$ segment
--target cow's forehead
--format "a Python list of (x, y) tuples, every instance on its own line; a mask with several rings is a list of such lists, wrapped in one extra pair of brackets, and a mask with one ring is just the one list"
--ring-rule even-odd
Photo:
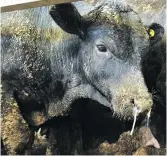
[[(145, 28), (143, 31), (141, 27), (140, 30), (134, 30), (125, 25), (120, 28), (121, 27), (113, 26), (108, 26), (103, 24), (103, 25), (94, 26), (87, 29), (87, 35), (89, 38), (90, 39), (96, 40), (98, 38), (112, 38), (113, 40), (117, 40), (119, 38), (140, 38), (146, 40), (148, 40), (148, 33), (147, 35)], [(140, 32), (141, 30), (141, 34)]]
[(87, 33), (89, 37), (93, 39), (96, 38), (94, 39), (107, 37), (111, 38), (114, 38), (116, 36), (123, 35), (127, 34), (125, 35), (131, 35), (130, 30), (125, 28), (120, 30), (119, 28), (112, 26), (108, 27), (104, 25), (100, 25), (102, 26), (92, 27), (91, 26), (88, 30), (88, 33)]
[(148, 38), (148, 34), (146, 32), (145, 27), (144, 27), (138, 14), (131, 9), (128, 5), (124, 5), (112, 3), (111, 4), (105, 3), (101, 5), (94, 10), (89, 13), (87, 17), (91, 21), (92, 25), (90, 26), (106, 25), (109, 27), (116, 26), (114, 27), (118, 27), (121, 29), (126, 26), (130, 28), (134, 33), (139, 35), (139, 36)]

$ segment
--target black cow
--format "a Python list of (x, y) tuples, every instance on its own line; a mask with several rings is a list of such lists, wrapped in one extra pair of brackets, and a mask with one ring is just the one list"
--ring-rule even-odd
[[(154, 106), (153, 107), (153, 112), (151, 116), (151, 128), (154, 135), (158, 140), (161, 145), (165, 147), (166, 143), (166, 127), (164, 126), (166, 122), (166, 41), (165, 36), (161, 39), (160, 35), (158, 35), (160, 36), (155, 38), (153, 37), (151, 38), (151, 42), (150, 49), (146, 56), (143, 60), (142, 64), (142, 68), (147, 87), (148, 87), (149, 91), (152, 92)], [(155, 24), (150, 25), (155, 31), (156, 34), (163, 34), (164, 33), (164, 29), (162, 29), (159, 25)]]
[[(145, 57), (149, 50), (150, 42), (148, 31), (143, 25), (139, 17), (130, 7), (119, 4), (105, 2), (87, 15), (82, 17), (74, 6), (70, 3), (53, 6), (49, 12), (54, 21), (66, 32), (75, 35), (62, 43), (58, 44), (42, 39), (35, 34), (31, 39), (25, 37), (21, 38), (16, 35), (10, 34), (2, 34), (2, 85), (5, 92), (14, 96), (26, 121), (31, 125), (39, 125), (54, 117), (59, 117), (68, 115), (71, 111), (73, 102), (78, 99), (85, 98), (93, 100), (107, 107), (111, 108), (116, 116), (127, 119), (133, 118), (135, 109), (140, 113), (147, 113), (152, 106), (152, 97), (148, 90), (143, 77), (141, 66), (142, 59)], [(42, 116), (42, 121), (37, 124), (34, 116)], [(41, 44), (40, 49), (37, 48), (37, 44)], [(160, 37), (164, 34), (155, 34)], [(158, 29), (163, 29), (160, 25)]]

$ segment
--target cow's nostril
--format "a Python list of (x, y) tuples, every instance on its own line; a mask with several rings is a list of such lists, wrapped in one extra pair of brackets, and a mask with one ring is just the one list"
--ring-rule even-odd
[(130, 103), (134, 104), (134, 99), (130, 99)]

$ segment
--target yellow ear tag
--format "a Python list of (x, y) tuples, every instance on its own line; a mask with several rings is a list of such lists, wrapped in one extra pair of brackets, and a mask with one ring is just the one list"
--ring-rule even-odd
[(155, 36), (155, 31), (153, 29), (149, 29), (149, 35), (151, 38)]

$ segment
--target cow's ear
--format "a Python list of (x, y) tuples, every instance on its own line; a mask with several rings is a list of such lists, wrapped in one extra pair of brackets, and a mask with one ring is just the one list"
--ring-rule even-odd
[(164, 29), (160, 24), (154, 23), (152, 24), (148, 27), (148, 31), (147, 29), (150, 38), (151, 44), (154, 44), (161, 40), (164, 34)]
[(84, 23), (80, 14), (74, 5), (70, 3), (66, 3), (64, 4), (60, 4), (52, 6), (52, 7), (49, 12), (53, 20), (66, 32), (71, 34), (75, 34), (81, 37), (83, 37), (85, 34), (85, 28)]

